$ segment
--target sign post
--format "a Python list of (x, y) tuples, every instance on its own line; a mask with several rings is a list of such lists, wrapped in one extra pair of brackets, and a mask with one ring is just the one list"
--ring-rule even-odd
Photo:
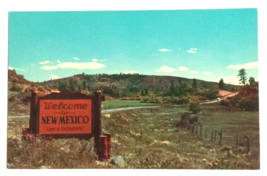
[(104, 101), (105, 99), (104, 95), (101, 95), (101, 91), (95, 91), (93, 95), (86, 95), (79, 92), (72, 92), (65, 90), (58, 93), (53, 93), (43, 96), (38, 95), (38, 92), (32, 91), (31, 102), (30, 117), (29, 128), (23, 128), (23, 139), (34, 136), (38, 134), (46, 137), (55, 138), (78, 138), (87, 140), (94, 136), (95, 148), (95, 153), (100, 160), (105, 160), (109, 158), (110, 146), (108, 143), (109, 136), (102, 135), (101, 124), (101, 101)]

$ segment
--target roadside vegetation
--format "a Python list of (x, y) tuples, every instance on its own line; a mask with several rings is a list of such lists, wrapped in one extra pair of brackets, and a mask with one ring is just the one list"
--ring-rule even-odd
[(139, 100), (106, 100), (108, 101), (103, 101), (101, 106), (101, 109), (110, 109), (117, 108), (130, 107), (134, 107), (147, 106), (156, 105), (152, 103), (140, 103)]
[[(210, 138), (201, 137), (186, 130), (175, 127), (175, 123), (181, 118), (181, 114), (188, 112), (188, 106), (180, 108), (143, 109), (112, 113), (110, 114), (102, 114), (102, 131), (111, 133), (112, 137), (111, 152), (111, 158), (115, 156), (122, 156), (126, 166), (121, 168), (164, 169), (259, 169), (259, 116), (257, 112), (248, 113), (246, 112), (223, 112), (220, 106), (204, 106), (202, 114), (198, 114), (200, 122), (203, 123), (203, 134), (205, 130), (224, 129), (223, 145), (219, 145), (218, 142), (210, 142)], [(86, 141), (75, 139), (63, 139), (45, 140), (40, 137), (33, 142), (21, 141), (22, 127), (28, 126), (29, 119), (10, 119), (8, 122), (8, 137), (7, 141), (8, 145), (7, 158), (8, 168), (39, 168), (43, 167), (48, 168), (120, 168), (118, 165), (112, 164), (111, 160), (104, 162), (100, 162), (94, 157), (93, 150), (93, 140)], [(234, 135), (236, 131), (249, 136), (251, 141), (251, 150), (250, 154), (243, 154), (239, 153), (233, 142), (228, 145), (228, 140), (235, 139)], [(226, 146), (231, 149), (227, 151), (220, 150)], [(242, 143), (240, 137), (240, 144)]]

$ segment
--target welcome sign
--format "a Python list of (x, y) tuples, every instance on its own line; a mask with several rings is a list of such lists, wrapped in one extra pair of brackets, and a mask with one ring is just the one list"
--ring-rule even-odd
[(39, 134), (84, 134), (84, 133), (88, 134), (92, 133), (92, 99), (57, 99), (53, 100), (40, 100), (39, 107)]
[(23, 135), (23, 139), (27, 139), (33, 135), (35, 136), (39, 134), (49, 139), (58, 138), (75, 138), (87, 140), (94, 136), (95, 150), (96, 154), (100, 160), (104, 160), (108, 159), (110, 155), (110, 151), (111, 143), (110, 144), (111, 136), (109, 133), (102, 134), (101, 123), (101, 101), (105, 101), (105, 96), (101, 94), (100, 90), (95, 91), (92, 95), (86, 95), (80, 92), (72, 92), (67, 90), (63, 90), (59, 93), (51, 93), (47, 95), (43, 96), (36, 91), (32, 91), (31, 98), (31, 102), (29, 127), (24, 127), (22, 131)]

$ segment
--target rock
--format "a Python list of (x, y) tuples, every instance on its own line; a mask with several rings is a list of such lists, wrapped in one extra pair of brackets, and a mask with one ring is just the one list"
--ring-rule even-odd
[(10, 163), (7, 163), (7, 168), (10, 168), (14, 167), (14, 164)]
[(207, 149), (203, 147), (201, 147), (200, 146), (199, 151), (203, 152), (207, 152)]
[(91, 143), (86, 141), (84, 145), (84, 151), (87, 152), (94, 153), (94, 145)]
[(110, 114), (104, 114), (104, 117), (109, 118), (110, 118)]
[(40, 166), (39, 169), (48, 169), (48, 167), (46, 166)]
[(126, 164), (122, 156), (114, 156), (111, 161), (111, 163), (116, 165), (120, 167), (125, 167)]

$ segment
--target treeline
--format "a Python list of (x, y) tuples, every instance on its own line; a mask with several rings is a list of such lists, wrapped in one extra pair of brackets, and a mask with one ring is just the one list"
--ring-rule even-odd
[(158, 103), (163, 103), (182, 104), (186, 104), (192, 102), (196, 102), (215, 99), (217, 98), (217, 90), (215, 89), (198, 88), (197, 82), (196, 79), (193, 79), (192, 84), (183, 81), (179, 79), (176, 83), (172, 80), (169, 89), (166, 90), (159, 94), (155, 94), (155, 92), (153, 92), (146, 96), (142, 97), (141, 102)]
[[(167, 97), (177, 97), (170, 102), (182, 103), (187, 102), (184, 97), (193, 96), (198, 96), (200, 100), (212, 99), (216, 99), (217, 92), (209, 89), (204, 88), (202, 81), (198, 83), (195, 78), (191, 83), (190, 80), (177, 79), (177, 81), (171, 81), (169, 86), (170, 87), (166, 89), (154, 86), (144, 86), (142, 82), (146, 75), (132, 74), (111, 74), (113, 75), (104, 74), (88, 75), (82, 74), (81, 77), (83, 79), (71, 79), (58, 81), (57, 88), (61, 90), (81, 91), (82, 90), (90, 92), (97, 90), (101, 90), (104, 94), (109, 95), (115, 97), (138, 96), (146, 97), (142, 100), (149, 101), (150, 97), (149, 92), (154, 96)], [(202, 87), (203, 88), (198, 88), (198, 86)], [(168, 101), (171, 98), (167, 98)], [(151, 101), (156, 101), (154, 100), (151, 99)]]
[[(154, 102), (158, 100), (152, 97), (173, 97), (171, 98), (166, 98), (167, 101), (178, 103), (182, 103), (189, 102), (185, 99), (192, 101), (200, 101), (209, 100), (217, 98), (217, 91), (215, 91), (218, 87), (218, 83), (202, 81), (203, 80), (190, 79), (175, 77), (155, 76), (151, 76), (136, 74), (100, 74), (88, 75), (83, 73), (79, 75), (74, 75), (74, 77), (57, 80), (48, 81), (43, 83), (43, 86), (46, 86), (56, 88), (60, 90), (83, 91), (90, 93), (96, 90), (101, 90), (103, 94), (118, 98), (127, 97), (140, 97), (141, 95), (143, 101), (149, 101)], [(224, 89), (232, 88), (237, 86), (232, 85), (228, 84), (224, 84)], [(164, 102), (165, 100), (161, 100)]]
[(246, 111), (259, 111), (259, 96), (258, 83), (256, 82), (252, 82), (252, 84), (248, 85), (248, 84), (244, 86), (236, 97), (230, 97), (225, 100), (221, 101), (221, 105), (232, 107), (234, 107), (242, 109)]

